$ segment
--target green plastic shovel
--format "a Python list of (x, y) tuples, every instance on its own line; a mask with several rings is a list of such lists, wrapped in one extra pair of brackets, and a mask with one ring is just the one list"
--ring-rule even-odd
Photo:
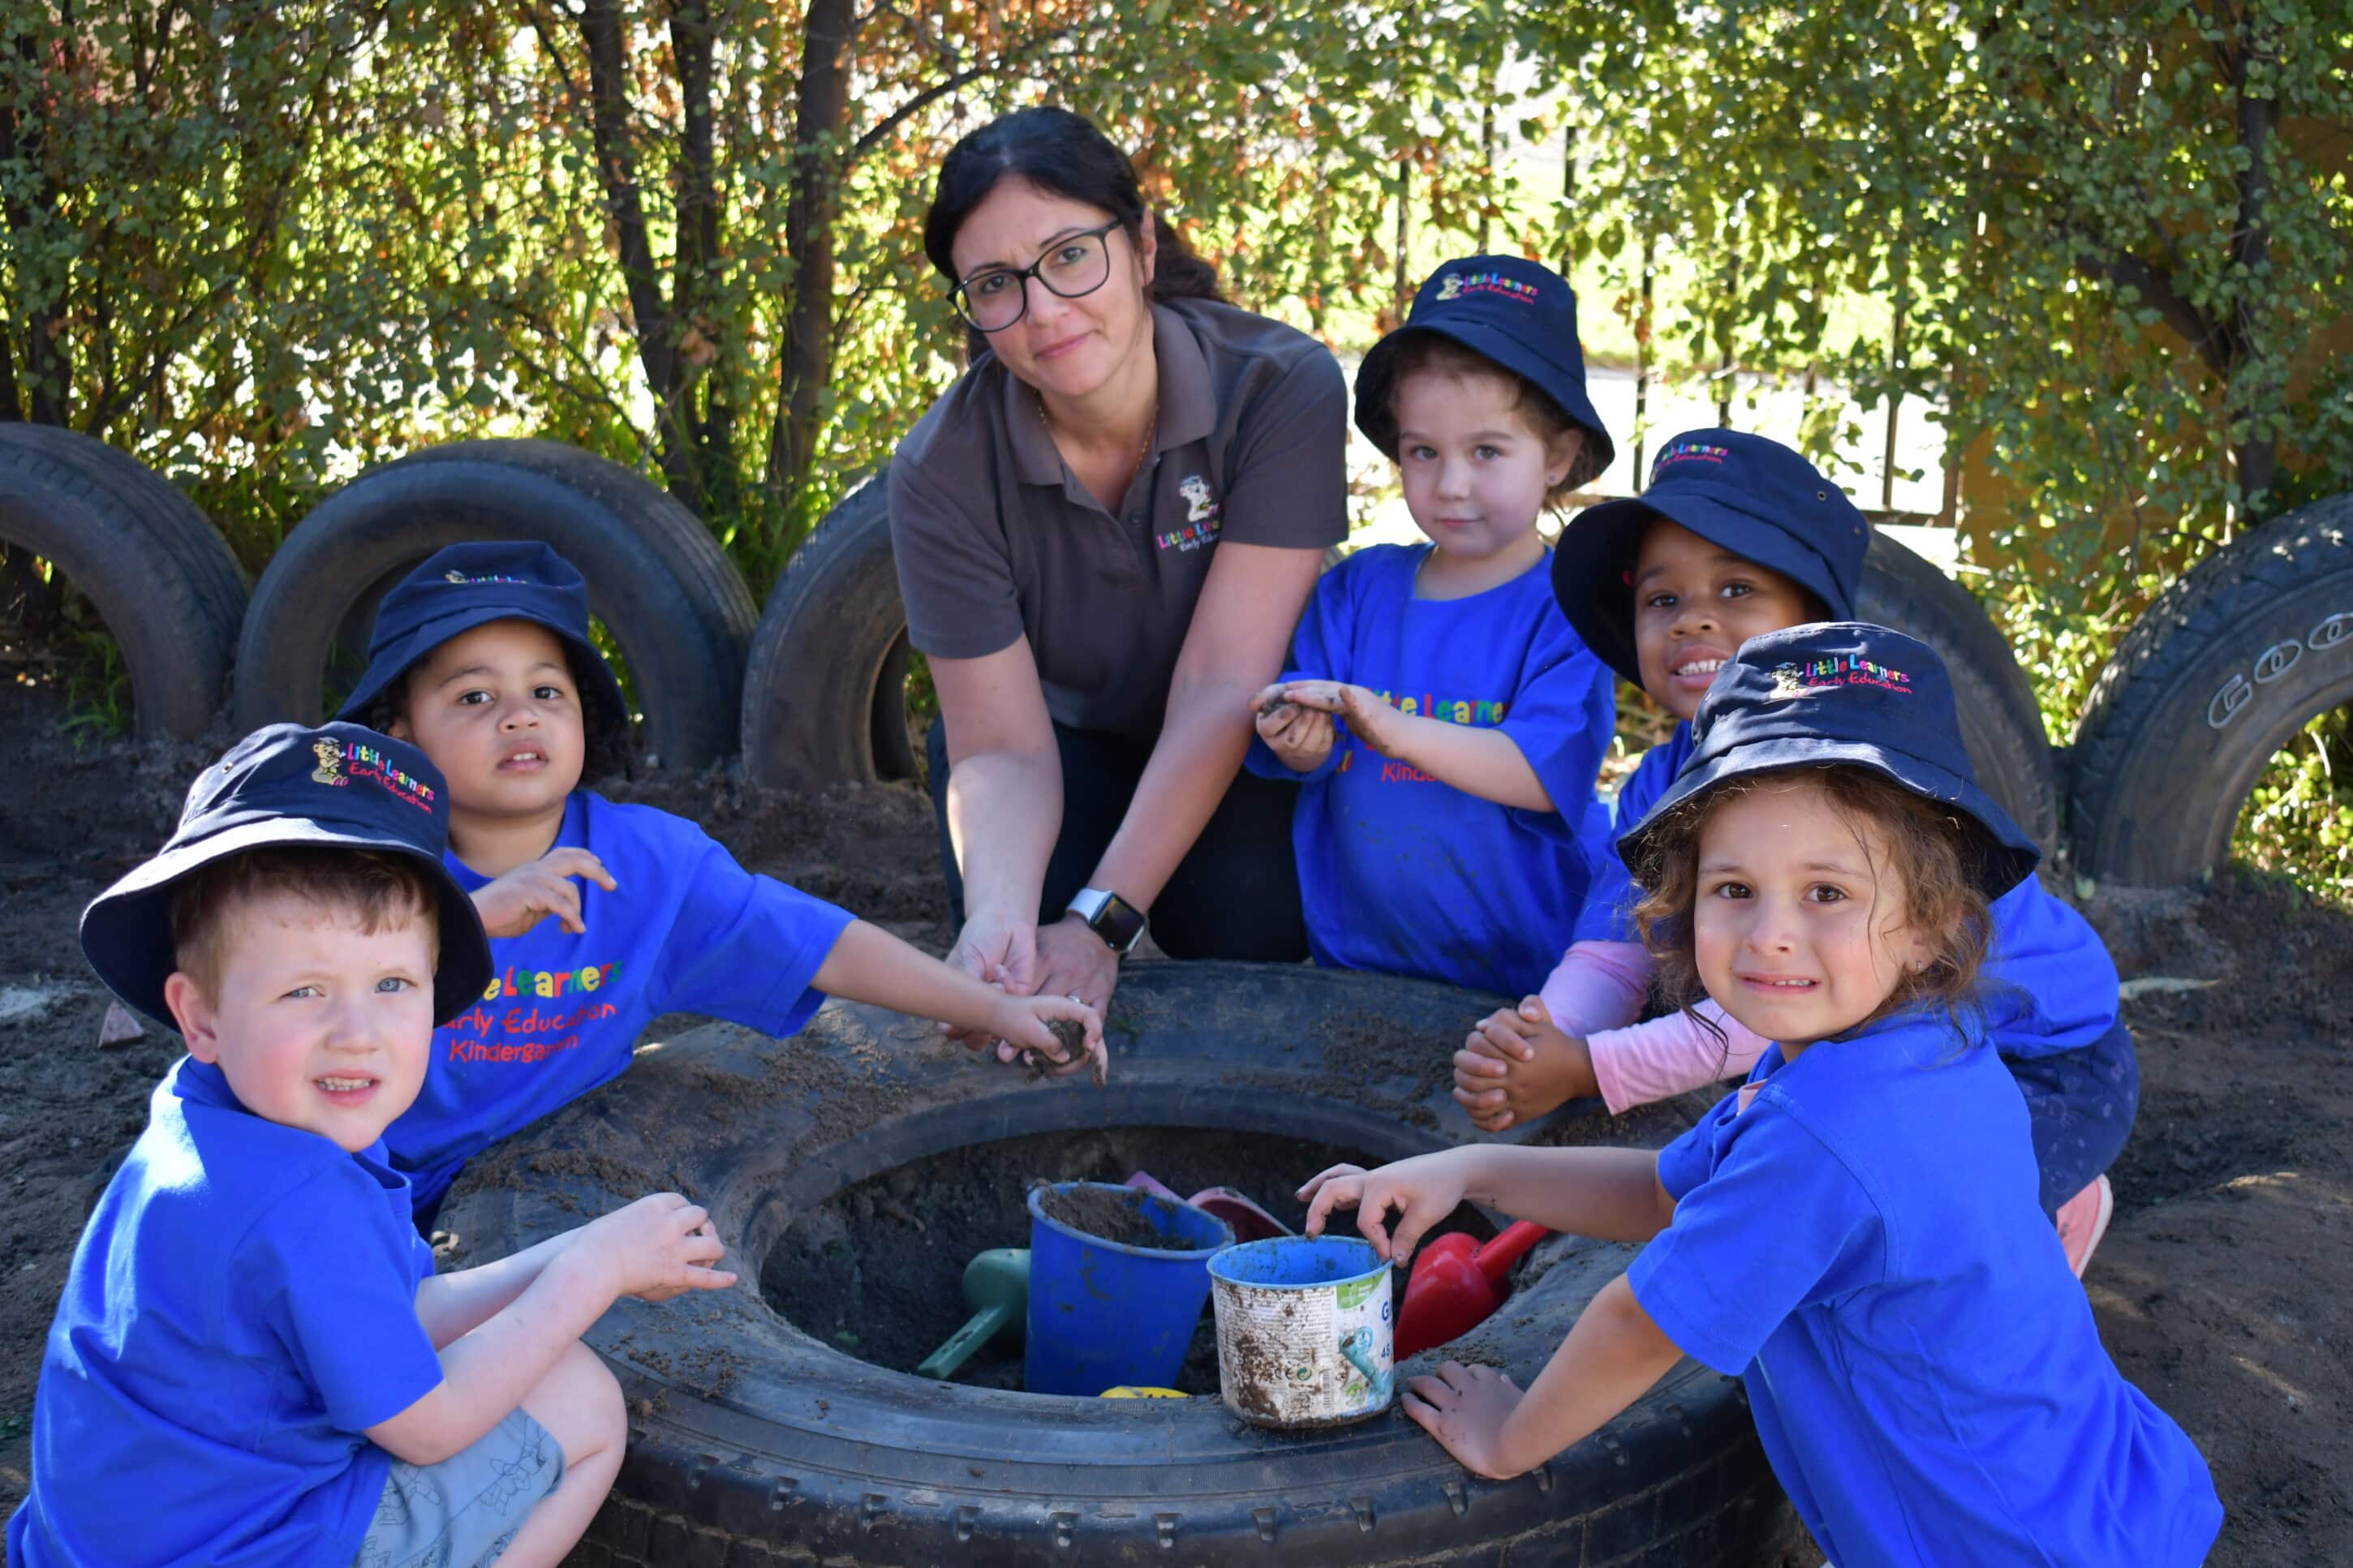
[(918, 1375), (938, 1379), (950, 1378), (972, 1354), (1009, 1325), (1018, 1331), (1024, 1324), (1028, 1299), (1030, 1255), (1028, 1248), (997, 1248), (979, 1253), (968, 1263), (962, 1279), (963, 1295), (975, 1312), (960, 1330), (917, 1367)]

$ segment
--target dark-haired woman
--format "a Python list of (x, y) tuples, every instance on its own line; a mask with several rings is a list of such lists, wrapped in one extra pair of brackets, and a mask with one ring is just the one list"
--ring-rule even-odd
[(1335, 361), (1308, 336), (1223, 302), (1211, 269), (1153, 221), (1127, 158), (1082, 117), (1049, 107), (1008, 114), (961, 140), (944, 162), (926, 223), (926, 250), (982, 352), (898, 448), (889, 477), (893, 547), (913, 646), (927, 654), (942, 711), (929, 739), (929, 768), (953, 913), (963, 928), (950, 962), (1016, 992), (1062, 991), (1103, 1006), (1116, 984), (1118, 961), (1147, 927), (1170, 956), (1298, 961), (1307, 953), (1288, 828), (1296, 785), (1238, 774), (1252, 731), (1248, 699), (1277, 674), (1325, 549), (1345, 536), (1345, 387)]

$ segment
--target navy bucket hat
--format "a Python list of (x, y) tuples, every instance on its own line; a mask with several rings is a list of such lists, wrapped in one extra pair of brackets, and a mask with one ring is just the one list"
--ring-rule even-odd
[(1573, 290), (1565, 279), (1541, 265), (1515, 256), (1482, 255), (1444, 264), (1420, 287), (1405, 324), (1383, 337), (1365, 356), (1356, 380), (1355, 419), (1358, 427), (1394, 460), (1394, 363), (1398, 347), (1409, 334), (1432, 333), (1453, 341), (1533, 384), (1553, 400), (1584, 436), (1579, 454), (1565, 479), (1571, 486), (1586, 485), (1610, 465), (1615, 449), (1588, 397)]
[(1961, 737), (1949, 676), (1934, 650), (1915, 638), (1875, 625), (1847, 622), (1806, 625), (1753, 637), (1719, 671), (1694, 718), (1694, 751), (1651, 812), (1616, 841), (1622, 859), (1641, 878), (1651, 834), (1675, 807), (1726, 779), (1805, 767), (1846, 763), (1875, 772), (1912, 793), (1955, 808), (1973, 827), (1975, 880), (1990, 901), (2031, 875), (2040, 858), (2039, 847), (1978, 786)]
[(366, 669), (335, 717), (362, 721), (374, 700), (417, 662), (444, 643), (480, 626), (499, 620), (520, 619), (542, 626), (565, 643), (586, 707), (607, 723), (626, 728), (628, 711), (620, 687), (592, 642), (586, 580), (569, 562), (544, 542), (491, 541), (451, 544), (428, 558), (385, 595), (375, 615)]
[(1653, 517), (1664, 517), (1732, 554), (1777, 571), (1815, 596), (1831, 621), (1851, 619), (1870, 535), (1868, 520), (1839, 487), (1796, 450), (1764, 437), (1719, 428), (1687, 431), (1666, 443), (1653, 462), (1649, 485), (1639, 498), (1605, 502), (1580, 512), (1563, 531), (1555, 549), (1552, 566), (1555, 597), (1582, 641), (1630, 684), (1641, 686), (1631, 575), (1644, 531)]
[(437, 893), (440, 948), (434, 980), (434, 1022), (443, 1024), (479, 999), (493, 973), (489, 942), (470, 898), (444, 865), (449, 808), (444, 777), (420, 750), (353, 723), (332, 722), (315, 728), (282, 723), (259, 730), (239, 742), (194, 780), (176, 828), (156, 856), (113, 884), (85, 910), (79, 931), (85, 955), (105, 984), (123, 1001), (169, 1029), (177, 1027), (164, 1001), (164, 982), (178, 966), (170, 915), (174, 892), (185, 877), (220, 858), (261, 847), (375, 850), (413, 858)]

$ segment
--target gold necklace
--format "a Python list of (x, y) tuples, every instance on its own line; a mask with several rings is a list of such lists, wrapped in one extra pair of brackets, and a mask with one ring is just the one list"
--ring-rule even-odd
[[(1153, 410), (1136, 460), (1140, 466), (1151, 454), (1154, 438), (1156, 434), (1157, 401), (1155, 395)], [(1042, 392), (1033, 388), (1033, 393), (1041, 418), (1050, 436), (1054, 429), (1054, 423), (1043, 400)]]

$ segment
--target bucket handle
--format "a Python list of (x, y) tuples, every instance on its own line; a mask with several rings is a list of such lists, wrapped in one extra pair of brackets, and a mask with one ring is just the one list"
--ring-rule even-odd
[(1372, 1337), (1369, 1329), (1358, 1327), (1342, 1339), (1339, 1349), (1344, 1358), (1366, 1378), (1377, 1401), (1387, 1402), (1391, 1395), (1394, 1372), (1375, 1369), (1370, 1357)]

